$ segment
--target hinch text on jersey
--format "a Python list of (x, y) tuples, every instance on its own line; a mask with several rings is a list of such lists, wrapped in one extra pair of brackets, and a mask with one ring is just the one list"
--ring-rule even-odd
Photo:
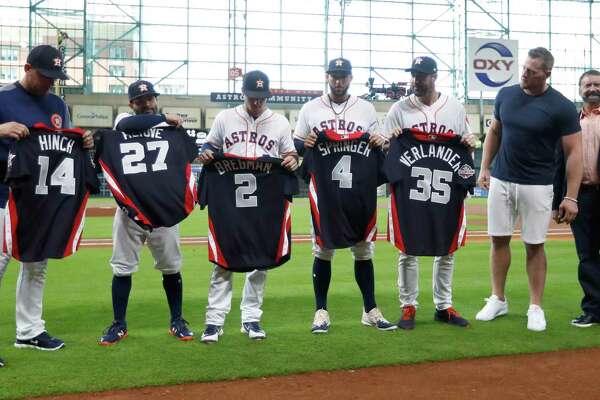
[(399, 159), (400, 162), (408, 167), (412, 166), (416, 162), (421, 159), (431, 157), (440, 159), (444, 161), (456, 172), (459, 170), (461, 165), (460, 160), (460, 155), (456, 153), (452, 149), (448, 147), (431, 144), (427, 152), (422, 145), (414, 146), (402, 153)]
[(75, 139), (71, 139), (66, 136), (57, 134), (51, 135), (40, 134), (38, 137), (40, 148), (41, 151), (54, 150), (70, 153), (72, 153), (72, 150), (75, 143)]
[(317, 146), (323, 157), (329, 155), (333, 153), (344, 152), (352, 152), (360, 154), (368, 158), (371, 150), (368, 145), (368, 142), (359, 140), (348, 140), (350, 141), (328, 142), (320, 142)]
[(219, 160), (214, 162), (214, 165), (219, 174), (222, 175), (228, 172), (236, 171), (241, 170), (249, 170), (261, 172), (270, 173), (272, 164), (264, 161), (256, 160), (230, 159), (232, 160)]
[(161, 128), (152, 128), (145, 131), (139, 132), (128, 132), (130, 133), (121, 132), (125, 140), (132, 139), (138, 137), (143, 137), (159, 139), (163, 139), (162, 137), (163, 129)]

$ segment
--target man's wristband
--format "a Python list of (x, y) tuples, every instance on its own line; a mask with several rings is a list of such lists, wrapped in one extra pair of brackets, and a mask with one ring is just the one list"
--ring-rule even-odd
[(575, 203), (576, 204), (578, 204), (578, 200), (574, 198), (567, 196), (562, 197), (566, 200), (568, 200)]

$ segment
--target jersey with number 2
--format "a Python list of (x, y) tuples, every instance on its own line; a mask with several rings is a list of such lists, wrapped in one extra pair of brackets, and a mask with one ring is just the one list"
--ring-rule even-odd
[(147, 230), (159, 227), (169, 227), (178, 223), (188, 216), (194, 208), (196, 197), (195, 177), (191, 170), (191, 163), (197, 155), (195, 140), (188, 135), (185, 129), (160, 125), (141, 132), (122, 132), (110, 130), (101, 130), (96, 133), (96, 156), (112, 193), (117, 203), (135, 223)]
[(83, 229), (86, 204), (90, 192), (97, 193), (99, 185), (95, 171), (88, 152), (82, 148), (83, 131), (79, 129), (57, 129), (48, 127), (42, 124), (37, 124), (29, 128), (30, 135), (12, 144), (8, 157), (7, 182), (10, 188), (9, 199), (5, 216), (3, 252), (23, 262), (34, 262), (52, 258), (62, 258), (71, 255), (78, 249)]
[(404, 129), (402, 135), (392, 139), (385, 165), (385, 169), (391, 188), (390, 205), (388, 215), (388, 240), (407, 255), (441, 256), (451, 254), (464, 244), (466, 236), (466, 219), (464, 207), (464, 200), (467, 194), (475, 185), (475, 171), (469, 149), (460, 143), (460, 136), (451, 134), (430, 134), (414, 129)]

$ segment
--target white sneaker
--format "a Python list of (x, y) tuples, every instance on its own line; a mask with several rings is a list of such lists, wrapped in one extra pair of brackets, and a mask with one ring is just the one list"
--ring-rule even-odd
[(223, 331), (222, 327), (217, 325), (207, 324), (205, 329), (201, 336), (201, 341), (205, 343), (215, 343), (219, 340), (219, 336), (223, 335)]
[(261, 340), (266, 338), (266, 334), (264, 330), (260, 326), (258, 322), (246, 322), (241, 324), (241, 333), (247, 334), (250, 339)]
[(398, 329), (396, 325), (391, 323), (385, 319), (379, 309), (376, 306), (367, 313), (363, 310), (361, 322), (363, 325), (368, 326), (375, 327), (380, 330), (393, 330)]
[(327, 310), (323, 309), (320, 309), (316, 311), (311, 330), (313, 334), (323, 333), (327, 333), (330, 325), (330, 320), (329, 315)]
[(540, 306), (534, 304), (530, 304), (527, 314), (528, 319), (527, 328), (533, 331), (544, 331), (546, 328), (546, 323), (545, 316), (544, 312)]
[(490, 321), (496, 318), (496, 317), (508, 314), (508, 303), (506, 299), (502, 302), (496, 295), (492, 295), (488, 298), (484, 299), (486, 301), (486, 305), (476, 314), (476, 320), (483, 321)]

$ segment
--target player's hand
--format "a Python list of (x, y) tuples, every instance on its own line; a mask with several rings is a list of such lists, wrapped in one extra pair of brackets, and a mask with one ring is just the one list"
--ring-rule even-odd
[(94, 148), (94, 139), (91, 131), (87, 130), (86, 130), (83, 136), (83, 148), (86, 149), (90, 149)]
[(553, 220), (558, 224), (560, 224), (562, 222), (559, 217), (559, 211), (557, 210), (552, 210), (551, 215), (552, 220)]
[(567, 199), (563, 199), (559, 207), (558, 212), (558, 223), (563, 223), (570, 224), (576, 217), (578, 213), (578, 204), (571, 200)]
[(304, 141), (304, 147), (307, 148), (313, 148), (316, 143), (318, 137), (316, 136), (318, 135), (313, 132), (310, 132), (307, 136)]
[(479, 175), (477, 182), (477, 184), (481, 187), (485, 189), (489, 189), (490, 185), (490, 173), (489, 169), (481, 169)]
[(470, 148), (475, 148), (477, 141), (477, 139), (475, 135), (471, 133), (472, 134), (467, 134), (461, 137), (460, 143)]
[(198, 158), (201, 163), (203, 164), (207, 164), (211, 162), (214, 158), (214, 156), (213, 151), (209, 149), (205, 149), (200, 155)]
[(386, 140), (383, 136), (376, 134), (374, 134), (370, 136), (369, 142), (369, 146), (373, 148), (383, 147), (387, 142), (387, 138)]
[(392, 131), (390, 136), (398, 137), (402, 135), (402, 129), (398, 128), (396, 128)]
[(285, 168), (290, 171), (295, 171), (298, 167), (298, 165), (297, 156), (293, 155), (287, 155), (283, 160), (281, 165)]
[(0, 138), (9, 138), (19, 140), (29, 135), (29, 130), (25, 125), (15, 122), (8, 122), (6, 123), (0, 124)]
[(183, 122), (182, 118), (179, 116), (180, 115), (167, 113), (166, 115), (165, 113), (165, 119), (167, 123), (167, 124), (172, 125), (177, 127), (181, 127)]

